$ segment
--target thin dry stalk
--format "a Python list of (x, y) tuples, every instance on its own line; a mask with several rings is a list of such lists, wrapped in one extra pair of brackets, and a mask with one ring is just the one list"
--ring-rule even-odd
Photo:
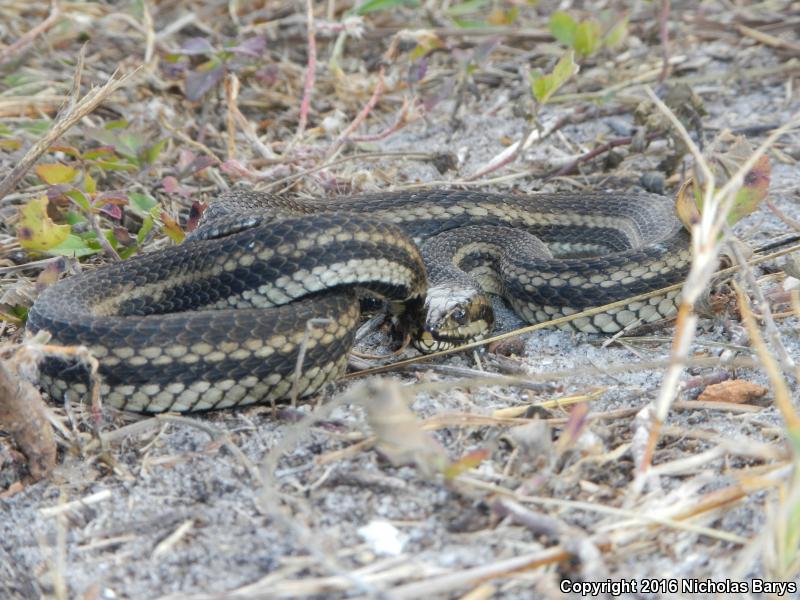
[(128, 83), (138, 71), (138, 68), (119, 78), (118, 71), (114, 72), (106, 83), (101, 87), (92, 89), (69, 110), (58, 116), (49, 130), (28, 150), (20, 161), (0, 183), (0, 200), (10, 193), (42, 154), (56, 141), (84, 117), (92, 112), (118, 89)]
[(327, 318), (315, 318), (307, 320), (303, 337), (298, 354), (293, 375), (291, 394), (291, 405), (296, 407), (299, 393), (299, 385), (302, 369), (310, 340), (311, 330), (316, 327), (323, 327), (330, 324), (331, 320)]
[(18, 39), (17, 41), (3, 49), (0, 53), (0, 66), (12, 59), (14, 55), (33, 42), (36, 38), (44, 33), (54, 26), (61, 17), (61, 10), (59, 6), (58, 0), (51, 0), (50, 7), (50, 12), (47, 18)]
[(274, 161), (280, 157), (268, 146), (261, 141), (254, 126), (241, 112), (237, 103), (240, 86), (239, 78), (232, 72), (227, 77), (225, 84), (227, 111), (226, 117), (227, 129), (227, 152), (229, 160), (236, 160), (236, 124), (241, 128), (242, 132), (253, 148), (267, 161)]
[(489, 174), (498, 170), (505, 166), (514, 162), (523, 151), (528, 149), (534, 142), (542, 139), (550, 133), (544, 134), (538, 126), (533, 126), (527, 130), (525, 134), (517, 141), (512, 144), (488, 161), (487, 164), (465, 178), (466, 181), (474, 181), (482, 178)]
[[(715, 188), (715, 178), (707, 162), (683, 125), (674, 114), (653, 92), (650, 88), (646, 86), (646, 91), (651, 100), (675, 128), (695, 159), (696, 167), (701, 171), (704, 188), (703, 210), (700, 221), (692, 227), (692, 239), (693, 259), (689, 274), (683, 288), (677, 317), (675, 337), (671, 352), (671, 365), (666, 372), (655, 405), (656, 410), (648, 442), (639, 467), (642, 476), (648, 468), (659, 436), (659, 430), (678, 391), (680, 377), (685, 367), (685, 361), (695, 333), (697, 318), (693, 311), (693, 307), (710, 282), (717, 265), (728, 213), (735, 197), (735, 193), (741, 186), (745, 175), (752, 169), (756, 162), (778, 138), (797, 124), (798, 115), (793, 116), (787, 123), (773, 132), (731, 177), (718, 192)], [(645, 482), (644, 478), (639, 476), (634, 489), (641, 489)]]
[(425, 598), (449, 594), (491, 579), (506, 577), (520, 571), (525, 571), (556, 564), (571, 558), (573, 554), (559, 545), (548, 549), (494, 562), (488, 564), (438, 576), (392, 588), (387, 591), (390, 597), (399, 600)]
[(796, 453), (798, 450), (798, 442), (800, 442), (800, 419), (792, 403), (790, 388), (779, 366), (772, 356), (761, 335), (747, 297), (740, 287), (734, 281), (734, 285), (742, 318), (749, 335), (751, 342), (771, 383), (775, 397), (775, 403), (786, 423), (790, 439), (795, 440), (794, 447)]
[(235, 456), (248, 472), (255, 483), (262, 483), (261, 474), (259, 470), (256, 466), (230, 438), (228, 434), (209, 424), (200, 420), (173, 414), (159, 414), (154, 417), (159, 421), (193, 427), (208, 434), (214, 442), (219, 441)]
[(312, 0), (306, 0), (307, 28), (307, 67), (302, 100), (300, 110), (297, 130), (295, 136), (295, 140), (299, 141), (306, 129), (311, 100), (315, 81), (315, 74), (317, 57), (316, 46), (316, 34)]
[(662, 0), (659, 18), (659, 32), (662, 50), (662, 70), (658, 80), (663, 83), (669, 74), (669, 29), (668, 31), (670, 8), (670, 0)]
[(326, 155), (326, 161), (335, 155), (349, 137), (363, 122), (376, 105), (383, 91), (385, 83), (384, 80), (384, 68), (382, 65), (379, 70), (377, 82), (370, 98), (358, 114), (348, 126), (337, 138), (331, 146)]

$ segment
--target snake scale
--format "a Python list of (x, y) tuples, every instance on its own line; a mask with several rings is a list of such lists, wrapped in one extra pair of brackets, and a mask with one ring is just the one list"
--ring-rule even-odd
[[(688, 237), (668, 199), (650, 194), (575, 193), (522, 196), (475, 191), (425, 190), (296, 202), (253, 192), (232, 192), (210, 205), (201, 227), (186, 242), (65, 279), (43, 291), (29, 312), (28, 330), (48, 330), (59, 345), (85, 345), (98, 361), (103, 401), (114, 408), (144, 412), (207, 410), (308, 396), (343, 374), (359, 321), (359, 297), (365, 293), (387, 300), (399, 326), (413, 332), (418, 347), (430, 351), (485, 335), (492, 324), (491, 306), (479, 288), (502, 295), (525, 321), (539, 322), (666, 287), (684, 279), (690, 262)], [(677, 291), (590, 317), (578, 318), (566, 326), (585, 332), (615, 332), (635, 321), (651, 322), (674, 312)], [(89, 383), (87, 367), (76, 359), (50, 356), (41, 366), (41, 382), (55, 399), (69, 391), (86, 393)]]

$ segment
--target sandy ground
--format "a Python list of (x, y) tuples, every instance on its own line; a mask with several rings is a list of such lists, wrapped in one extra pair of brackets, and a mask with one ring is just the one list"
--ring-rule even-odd
[[(646, 525), (629, 518), (635, 514), (658, 516), (674, 505), (696, 506), (712, 492), (740, 484), (747, 468), (781, 461), (786, 431), (770, 394), (737, 411), (692, 407), (698, 388), (684, 391), (669, 416), (653, 463), (696, 459), (653, 479), (637, 498), (630, 488), (636, 472), (633, 451), (645, 409), (657, 395), (665, 368), (645, 366), (667, 360), (673, 327), (669, 325), (609, 344), (597, 336), (545, 330), (526, 335), (515, 357), (456, 355), (436, 364), (509, 373), (510, 361), (522, 383), (472, 387), (434, 368), (383, 376), (401, 387), (343, 382), (312, 407), (303, 406), (276, 420), (267, 406), (170, 420), (144, 419), (133, 435), (114, 437), (103, 450), (91, 445), (89, 433), (76, 434), (84, 448), (65, 450), (52, 480), (37, 482), (0, 501), (0, 597), (31, 598), (54, 595), (65, 585), (70, 598), (456, 597), (473, 589), (505, 598), (558, 597), (562, 578), (590, 581), (698, 578), (741, 581), (771, 576), (764, 555), (764, 535), (777, 498), (775, 488), (756, 491), (679, 524)], [(461, 161), (457, 170), (441, 175), (430, 163), (379, 161), (352, 174), (382, 188), (381, 169), (393, 165), (397, 184), (455, 179), (475, 171), (526, 129), (527, 120), (515, 116), (508, 89), (497, 89), (474, 101), (455, 135), (449, 126), (450, 100), (372, 149), (390, 151), (454, 151)], [(416, 464), (392, 465), (392, 455), (365, 442), (377, 422), (365, 405), (393, 400), (407, 403), (418, 420), (441, 423), (431, 434), (452, 461), (477, 451), (487, 452), (479, 466), (453, 481), (426, 469), (426, 446), (417, 449)], [(783, 76), (696, 84), (709, 115), (702, 120), (707, 129), (783, 123), (800, 105)], [(526, 152), (519, 165), (534, 172), (562, 163), (578, 147), (631, 126), (630, 116), (612, 116), (565, 127), (558, 136)], [(640, 173), (656, 170), (665, 146), (659, 141), (644, 153), (627, 158), (608, 182), (596, 176), (544, 183), (532, 175), (491, 189), (535, 190), (636, 187)], [(799, 220), (797, 155), (800, 137), (794, 132), (779, 142), (785, 161), (772, 154), (771, 200), (788, 216)], [(598, 416), (569, 448), (558, 448), (570, 407), (541, 409), (504, 422), (495, 411), (577, 395), (590, 395), (589, 413)], [(740, 322), (703, 319), (692, 352), (697, 357), (751, 356)], [(472, 570), (527, 556), (547, 556), (556, 546), (574, 554), (573, 561), (544, 560), (541, 567), (480, 582)], [(763, 209), (738, 224), (736, 230), (754, 246), (787, 230), (787, 226)], [(770, 50), (749, 47), (741, 57), (742, 69), (779, 64)], [(800, 356), (796, 317), (777, 321), (783, 341), (792, 356)], [(731, 70), (730, 55), (717, 59), (711, 48), (699, 75)], [(759, 369), (735, 369), (735, 377), (768, 386), (766, 375)], [(522, 324), (497, 301), (501, 331)], [(141, 417), (117, 415), (102, 427), (107, 434)], [(550, 124), (572, 109), (555, 105), (541, 116)], [(384, 527), (379, 543), (367, 537), (363, 528), (377, 523)], [(683, 379), (706, 375), (720, 369), (690, 368)], [(361, 348), (373, 352), (380, 341), (374, 334)], [(335, 398), (345, 398), (332, 410), (321, 409)], [(296, 419), (309, 414), (322, 415), (322, 421)], [(767, 292), (781, 284), (768, 282), (762, 285)], [(463, 414), (487, 417), (470, 422)]]

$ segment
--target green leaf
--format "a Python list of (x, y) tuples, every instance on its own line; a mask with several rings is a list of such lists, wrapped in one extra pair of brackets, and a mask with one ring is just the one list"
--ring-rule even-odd
[[(787, 433), (795, 454), (800, 456), (800, 432), (795, 428), (789, 428)], [(796, 510), (800, 510), (800, 506), (796, 506)]]
[(480, 21), (458, 19), (454, 19), (454, 23), (459, 27), (463, 29), (478, 29), (490, 27), (488, 23)]
[(127, 120), (121, 119), (122, 120), (110, 121), (105, 124), (103, 128), (106, 130), (123, 129), (128, 127), (129, 123)]
[(104, 231), (104, 236), (114, 250), (117, 250), (121, 245), (114, 232), (114, 231), (109, 229)]
[(88, 172), (84, 174), (84, 188), (87, 193), (92, 194), (97, 193), (97, 184), (94, 178), (93, 178)]
[(9, 89), (31, 82), (32, 80), (31, 76), (20, 71), (20, 72), (13, 73), (3, 77), (0, 81), (2, 83), (2, 87)]
[(419, 0), (368, 0), (354, 9), (353, 13), (360, 16), (373, 12), (400, 7), (411, 7), (415, 8), (419, 6)]
[(151, 211), (158, 205), (157, 201), (147, 194), (135, 192), (131, 192), (128, 194), (129, 200), (129, 208), (136, 214), (144, 219), (151, 216)]
[(142, 153), (142, 158), (146, 164), (151, 165), (155, 163), (158, 157), (163, 150), (166, 145), (168, 138), (164, 138), (158, 142), (144, 149)]
[(147, 215), (143, 220), (142, 225), (137, 234), (137, 244), (140, 245), (143, 243), (146, 237), (150, 232), (153, 228), (155, 223), (154, 219), (152, 215)]
[(65, 195), (71, 199), (84, 211), (89, 212), (91, 209), (91, 205), (87, 197), (79, 190), (74, 188), (64, 193)]
[(119, 134), (115, 146), (119, 154), (126, 158), (132, 162), (138, 162), (138, 156), (145, 146), (146, 142), (144, 136), (136, 132), (130, 131), (124, 131)]
[(558, 41), (570, 47), (573, 47), (578, 24), (570, 15), (559, 10), (551, 15), (549, 23), (549, 29), (554, 38)]
[(81, 223), (87, 222), (87, 219), (82, 214), (73, 211), (69, 211), (64, 214), (64, 218), (67, 223), (71, 226)]
[(49, 130), (51, 124), (49, 120), (35, 120), (37, 121), (26, 122), (22, 122), (18, 124), (19, 128), (39, 137), (41, 136)]
[(124, 247), (117, 251), (121, 259), (125, 260), (129, 258), (139, 251), (139, 246), (132, 246), (128, 247)]
[(618, 46), (626, 39), (628, 31), (629, 17), (626, 15), (623, 19), (619, 21), (609, 30), (604, 39), (603, 43), (606, 47), (611, 48)]
[(141, 133), (123, 129), (128, 123), (124, 121), (119, 121), (107, 124), (104, 128), (93, 128), (86, 131), (92, 138), (107, 146), (113, 147), (117, 153), (125, 158), (130, 162), (138, 165), (138, 158), (139, 154), (145, 146), (147, 142), (146, 138)]
[(119, 162), (116, 160), (91, 161), (94, 165), (103, 170), (110, 171), (128, 171), (133, 172), (138, 170), (137, 166), (132, 164)]
[(94, 248), (90, 247), (87, 241), (74, 234), (70, 233), (62, 243), (48, 250), (49, 255), (50, 254), (74, 257), (78, 258), (94, 254), (100, 251), (100, 247)]
[(600, 25), (596, 21), (588, 20), (580, 23), (575, 32), (573, 47), (576, 53), (580, 57), (585, 58), (593, 54), (598, 48), (600, 44)]
[(552, 74), (536, 76), (531, 75), (531, 88), (534, 96), (537, 102), (540, 106), (545, 104), (550, 98), (571, 76), (578, 72), (579, 68), (574, 61), (574, 52), (569, 49), (554, 67)]
[(488, 4), (488, 0), (466, 0), (466, 1), (448, 8), (446, 12), (447, 15), (453, 17), (461, 16), (479, 11), (483, 7)]

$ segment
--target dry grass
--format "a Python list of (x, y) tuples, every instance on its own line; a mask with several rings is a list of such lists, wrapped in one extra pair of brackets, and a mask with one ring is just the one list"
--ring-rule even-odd
[[(798, 219), (791, 195), (799, 152), (796, 79), (799, 71), (796, 7), (787, 2), (764, 2), (750, 8), (712, 2), (703, 14), (665, 1), (630, 15), (629, 40), (617, 50), (603, 49), (543, 108), (531, 104), (527, 68), (550, 69), (562, 51), (545, 26), (555, 3), (488, 3), (460, 16), (457, 2), (428, 2), (430, 22), (402, 6), (354, 17), (350, 0), (103, 4), (54, 2), (49, 7), (10, 0), (0, 6), (0, 264), (6, 360), (23, 340), (19, 325), (36, 290), (63, 271), (77, 270), (77, 260), (55, 261), (23, 250), (17, 237), (18, 209), (50, 189), (54, 219), (79, 210), (63, 201), (36, 174), (35, 165), (59, 162), (75, 167), (80, 188), (91, 174), (98, 197), (122, 198), (120, 211), (84, 210), (86, 225), (75, 234), (99, 233), (102, 240), (80, 268), (174, 243), (199, 205), (242, 181), (278, 193), (320, 196), (376, 189), (441, 185), (565, 189), (629, 187), (667, 157), (677, 166), (661, 178), (671, 191), (688, 171), (702, 172), (705, 211), (693, 230), (694, 260), (677, 321), (603, 340), (567, 340), (540, 330), (596, 311), (513, 331), (467, 347), (471, 352), (512, 335), (530, 335), (508, 356), (449, 352), (367, 364), (351, 378), (382, 374), (304, 407), (263, 407), (217, 415), (145, 417), (99, 413), (98, 399), (51, 408), (60, 463), (51, 479), (33, 484), (11, 439), (0, 436), (1, 500), (9, 509), (0, 547), (0, 596), (96, 597), (107, 588), (127, 597), (226, 598), (350, 596), (425, 597), (558, 596), (561, 579), (596, 581), (665, 576), (796, 581), (800, 573), (798, 365), (798, 298), (780, 300), (785, 276), (777, 259), (800, 248), (794, 245), (745, 258), (725, 220), (737, 188), (761, 154), (773, 160), (773, 209), (789, 226)], [(707, 129), (763, 126), (752, 139), (757, 151), (725, 182), (718, 182), (694, 130), (698, 119)], [(764, 401), (698, 402), (703, 387), (727, 379), (755, 381), (770, 388)], [(661, 102), (658, 81), (693, 86), (707, 104), (708, 118)], [(373, 520), (389, 520), (404, 550), (384, 557), (358, 531)], [(695, 302), (723, 277), (733, 281), (716, 318), (695, 315)], [(724, 122), (730, 90), (754, 100), (748, 122)], [(148, 216), (133, 206), (138, 193), (157, 203), (150, 232), (136, 239)], [(759, 216), (735, 229), (774, 230), (772, 216)], [(719, 256), (728, 250), (736, 266), (720, 269)], [(482, 21), (484, 28), (459, 27), (458, 19)]]

